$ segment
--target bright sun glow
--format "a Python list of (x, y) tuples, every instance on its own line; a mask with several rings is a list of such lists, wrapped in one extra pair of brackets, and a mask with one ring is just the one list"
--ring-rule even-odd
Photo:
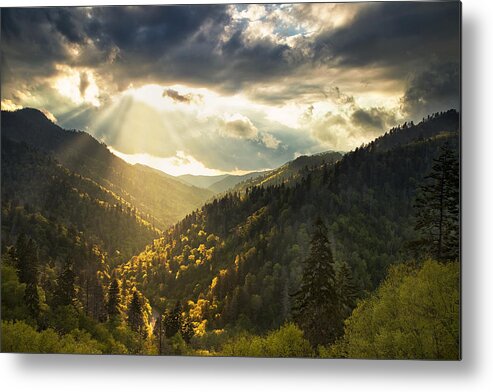
[(163, 158), (144, 153), (134, 154), (126, 154), (109, 147), (109, 150), (114, 154), (131, 164), (135, 164), (139, 163), (159, 170), (171, 175), (176, 176), (187, 174), (201, 175), (205, 175), (209, 176), (225, 174), (224, 172), (217, 170), (207, 168), (201, 162), (197, 161), (194, 157), (187, 155), (182, 151), (177, 151), (176, 156), (173, 157)]
[(224, 98), (220, 96), (216, 93), (206, 88), (194, 88), (178, 84), (165, 86), (156, 84), (148, 84), (138, 87), (130, 87), (121, 94), (124, 96), (130, 96), (136, 101), (143, 103), (159, 111), (167, 109), (174, 108), (178, 105), (181, 111), (196, 110), (200, 107), (202, 111), (207, 110), (206, 107), (217, 107), (224, 104)]
[(148, 84), (150, 85), (145, 85), (138, 88), (130, 88), (126, 90), (123, 94), (125, 96), (130, 96), (137, 101), (144, 103), (148, 105), (157, 110), (162, 110), (164, 103), (163, 91), (163, 87), (155, 84)]
[(99, 89), (96, 83), (94, 75), (91, 71), (77, 70), (64, 65), (58, 65), (57, 69), (63, 74), (54, 81), (54, 86), (59, 93), (69, 99), (76, 104), (88, 103), (96, 107), (100, 107), (99, 94)]

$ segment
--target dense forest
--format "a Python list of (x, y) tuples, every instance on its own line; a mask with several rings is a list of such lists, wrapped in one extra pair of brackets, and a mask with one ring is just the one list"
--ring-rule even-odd
[(40, 111), (33, 109), (23, 109), (15, 112), (2, 111), (2, 137), (19, 142), (24, 142), (33, 147), (49, 154), (67, 169), (77, 173), (96, 182), (101, 186), (110, 191), (144, 213), (150, 215), (150, 220), (156, 227), (164, 229), (184, 217), (187, 213), (200, 206), (213, 195), (211, 191), (204, 189), (186, 185), (172, 177), (140, 165), (130, 165), (111, 153), (105, 145), (99, 142), (86, 132), (64, 130), (50, 121)]
[(460, 118), (456, 110), (433, 114), (418, 124), (407, 123), (344, 155), (335, 152), (300, 158), (266, 174), (253, 177), (212, 198), (212, 191), (194, 188), (142, 168), (133, 167), (119, 160), (88, 134), (61, 130), (35, 110), (2, 113), (2, 351), (267, 356), (306, 356), (366, 358), (459, 358), (459, 176)]

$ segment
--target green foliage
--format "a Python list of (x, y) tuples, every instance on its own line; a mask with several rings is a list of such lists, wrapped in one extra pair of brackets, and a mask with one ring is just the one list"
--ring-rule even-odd
[[(416, 187), (433, 167), (433, 159), (446, 142), (455, 150), (458, 145), (458, 114), (451, 110), (416, 125), (400, 128), (342, 157), (335, 153), (328, 162), (318, 156), (298, 159), (264, 181), (252, 182), (205, 204), (154, 240), (166, 222), (172, 222), (203, 200), (203, 194), (191, 195), (188, 188), (176, 187), (151, 169), (129, 168), (88, 135), (75, 132), (63, 136), (60, 129), (46, 126), (31, 146), (11, 141), (8, 137), (29, 142), (32, 120), (21, 123), (16, 134), (14, 124), (23, 116), (8, 119), (2, 133), (2, 313), (5, 323), (7, 346), (19, 351), (54, 352), (85, 350), (106, 353), (157, 354), (185, 354), (194, 353), (264, 356), (313, 356), (311, 345), (332, 341), (338, 334), (338, 322), (350, 313), (359, 296), (378, 287), (390, 265), (410, 258), (403, 245), (416, 237), (412, 203)], [(458, 316), (450, 308), (448, 322), (436, 325), (427, 311), (440, 303), (433, 279), (427, 285), (410, 282), (405, 290), (398, 285), (420, 274), (411, 268), (402, 272), (404, 278), (395, 282), (397, 302), (407, 316), (397, 314), (389, 298), (384, 305), (372, 305), (385, 288), (359, 305), (346, 327), (346, 336), (328, 348), (320, 347), (321, 355), (347, 356), (350, 349), (370, 357), (375, 346), (383, 356), (453, 357), (453, 335)], [(305, 333), (289, 321), (296, 315), (292, 294), (301, 289), (315, 294), (304, 305), (306, 317), (297, 318)], [(329, 225), (310, 250), (310, 228), (317, 214)], [(165, 317), (155, 336), (162, 336), (161, 344), (148, 334), (152, 319), (151, 305)], [(417, 295), (431, 295), (435, 302), (405, 302), (406, 295), (415, 299)], [(374, 343), (363, 340), (365, 322), (373, 328)], [(426, 332), (407, 331), (415, 318)], [(366, 314), (376, 309), (382, 325)], [(457, 232), (452, 233), (444, 243), (454, 243)], [(168, 202), (178, 195), (180, 200), (170, 208)], [(394, 321), (406, 326), (393, 330)], [(16, 334), (24, 337), (18, 342), (13, 341)], [(359, 314), (364, 322), (352, 318)], [(415, 256), (421, 259), (427, 251)]]
[[(7, 139), (17, 142), (26, 143), (47, 155), (56, 159), (60, 164), (78, 177), (78, 189), (82, 192), (89, 188), (101, 188), (106, 197), (102, 198), (92, 190), (86, 193), (91, 196), (98, 195), (98, 199), (102, 201), (110, 200), (111, 205), (118, 199), (119, 209), (112, 209), (113, 214), (99, 214), (86, 216), (87, 228), (94, 229), (93, 222), (111, 228), (97, 233), (113, 245), (128, 258), (141, 249), (132, 249), (136, 244), (140, 247), (149, 242), (150, 238), (141, 243), (143, 231), (135, 227), (134, 223), (122, 217), (118, 225), (115, 218), (121, 211), (125, 215), (138, 216), (141, 223), (147, 226), (153, 225), (165, 229), (201, 205), (213, 195), (211, 191), (185, 185), (161, 172), (142, 165), (131, 165), (111, 153), (105, 144), (99, 142), (86, 132), (64, 130), (50, 121), (38, 110), (28, 108), (12, 112), (2, 111), (2, 139)], [(55, 186), (59, 182), (47, 181), (44, 188), (40, 189), (39, 195), (47, 195), (52, 198), (53, 203), (61, 203), (61, 207), (68, 216), (76, 216), (82, 211), (71, 211), (66, 208), (67, 199), (64, 193), (58, 194), (60, 189)], [(21, 175), (28, 175), (27, 170), (20, 170)], [(126, 241), (117, 241), (123, 234)], [(4, 162), (2, 158), (2, 175), (4, 175)], [(51, 192), (43, 192), (51, 187)], [(88, 183), (88, 178), (95, 187)], [(4, 142), (2, 141), (2, 156)], [(32, 170), (37, 168), (25, 167)]]
[(177, 301), (172, 311), (166, 313), (164, 320), (164, 327), (166, 338), (170, 338), (181, 332), (182, 326), (182, 309), (181, 305), (179, 301)]
[[(300, 289), (302, 274), (302, 264), (309, 254), (310, 228), (316, 215), (320, 215), (326, 222), (335, 265), (347, 264), (351, 273), (351, 285), (358, 296), (375, 289), (384, 277), (389, 265), (425, 255), (416, 255), (404, 246), (416, 237), (413, 203), (416, 187), (430, 170), (435, 157), (446, 142), (455, 150), (458, 146), (458, 112), (452, 111), (439, 114), (419, 124), (395, 129), (386, 135), (348, 154), (336, 162), (303, 168), (295, 179), (272, 186), (254, 186), (240, 193), (232, 192), (210, 202), (188, 216), (150, 245), (140, 254), (118, 268), (118, 276), (138, 288), (157, 309), (164, 302), (173, 303), (177, 300), (195, 305), (184, 309), (195, 323), (206, 326), (208, 330), (240, 328), (259, 335), (273, 329), (292, 319), (294, 302), (291, 295)], [(356, 299), (353, 292), (344, 312), (347, 316)]]
[(327, 228), (319, 217), (315, 223), (313, 236), (310, 245), (310, 253), (304, 263), (303, 272), (300, 289), (296, 295), (296, 301), (294, 319), (314, 347), (333, 342), (342, 332), (342, 312), (341, 299), (337, 290), (336, 275), (330, 242), (327, 237)]
[[(141, 214), (120, 198), (101, 185), (61, 166), (49, 156), (26, 145), (16, 143), (2, 137), (2, 225), (14, 229), (2, 232), (2, 241), (13, 241), (18, 234), (26, 233), (35, 240), (40, 248), (54, 258), (73, 256), (58, 240), (63, 236), (59, 229), (63, 226), (73, 231), (72, 237), (79, 237), (92, 245), (96, 245), (102, 249), (115, 261), (122, 261), (143, 249), (146, 244), (159, 235), (159, 231), (154, 228), (144, 219)], [(50, 225), (50, 236), (46, 235), (41, 229)], [(24, 221), (24, 216), (31, 213), (30, 220)]]
[(115, 277), (110, 284), (108, 291), (108, 297), (107, 310), (110, 320), (114, 320), (121, 315), (122, 299), (121, 300), (120, 286), (118, 281)]
[(347, 263), (343, 262), (340, 266), (337, 272), (336, 279), (336, 284), (337, 294), (340, 300), (341, 312), (344, 318), (350, 315), (352, 311), (356, 304), (356, 300), (359, 296), (359, 292), (356, 286), (355, 286), (351, 270)]
[(194, 335), (194, 331), (192, 323), (188, 317), (185, 317), (182, 321), (180, 332), (184, 340), (187, 344), (190, 343), (191, 340)]
[(57, 279), (56, 283), (56, 287), (54, 295), (54, 301), (55, 306), (60, 306), (65, 307), (69, 305), (75, 305), (76, 301), (75, 275), (72, 269), (72, 263), (69, 261), (67, 261), (63, 269)]
[(459, 224), (460, 192), (460, 173), (457, 152), (452, 150), (447, 144), (440, 149), (440, 154), (434, 161), (431, 173), (425, 178), (427, 182), (421, 186), (416, 202), (417, 216), (416, 229), (422, 237), (414, 244), (422, 248), (428, 255), (440, 261), (452, 260), (456, 262), (459, 258), (459, 238), (460, 228)]
[(61, 333), (69, 333), (74, 330), (79, 328), (79, 313), (76, 308), (72, 305), (61, 305), (56, 307), (52, 310), (48, 319), (48, 323), (52, 328)]
[(29, 311), (24, 300), (24, 294), (26, 286), (24, 283), (20, 283), (14, 266), (9, 265), (7, 261), (3, 258), (1, 269), (1, 312), (3, 320), (25, 320), (30, 318)]
[(226, 343), (220, 355), (229, 356), (269, 357), (310, 357), (314, 355), (308, 340), (304, 338), (303, 333), (296, 325), (289, 323), (270, 333), (266, 337), (252, 336), (241, 336), (230, 342)]
[(359, 303), (346, 323), (344, 337), (328, 349), (321, 349), (321, 355), (328, 357), (398, 359), (446, 359), (455, 360), (460, 358), (460, 320), (459, 316), (460, 284), (459, 280), (460, 266), (457, 262), (445, 264), (428, 260), (420, 267), (408, 264), (392, 266), (386, 279), (373, 295)]
[(101, 354), (100, 345), (97, 341), (91, 339), (88, 333), (78, 330), (74, 330), (71, 334), (61, 335), (57, 334), (54, 330), (48, 329), (38, 332), (31, 326), (22, 321), (16, 322), (2, 321), (2, 352), (41, 353), (66, 353), (89, 354)]
[(128, 308), (128, 324), (131, 330), (145, 336), (145, 329), (143, 311), (141, 301), (138, 292), (134, 290), (131, 301)]

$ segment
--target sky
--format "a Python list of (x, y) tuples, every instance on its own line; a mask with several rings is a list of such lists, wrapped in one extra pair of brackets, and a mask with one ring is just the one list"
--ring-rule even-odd
[(274, 168), (301, 155), (331, 150), (348, 151), (368, 142), (404, 121), (419, 121), (431, 113), (460, 107), (460, 2), (319, 3), (232, 5), (19, 8), (1, 9), (1, 110), (14, 110), (24, 107), (38, 108), (61, 127), (87, 131), (108, 146), (112, 152), (131, 163), (143, 163), (173, 175), (189, 174), (212, 175), (227, 173), (238, 174)]

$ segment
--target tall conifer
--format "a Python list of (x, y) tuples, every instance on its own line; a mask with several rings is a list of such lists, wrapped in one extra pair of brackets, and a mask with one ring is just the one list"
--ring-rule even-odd
[(425, 183), (420, 187), (415, 205), (417, 213), (415, 230), (420, 234), (420, 239), (415, 243), (423, 252), (439, 261), (459, 260), (459, 214), (460, 172), (457, 154), (446, 143), (441, 149), (440, 155), (434, 161), (431, 172), (425, 179)]
[(131, 301), (128, 308), (128, 324), (131, 330), (138, 333), (142, 334), (144, 329), (144, 321), (142, 305), (137, 291), (134, 291), (132, 297)]
[(121, 299), (120, 286), (118, 281), (115, 277), (112, 281), (108, 290), (108, 297), (107, 310), (110, 320), (114, 320), (121, 315)]
[(312, 345), (316, 346), (333, 342), (342, 333), (342, 320), (339, 297), (336, 288), (336, 279), (331, 246), (327, 236), (327, 228), (319, 217), (315, 223), (314, 231), (311, 242), (310, 253), (304, 264), (303, 273), (300, 290), (295, 295), (294, 320), (301, 328)]

